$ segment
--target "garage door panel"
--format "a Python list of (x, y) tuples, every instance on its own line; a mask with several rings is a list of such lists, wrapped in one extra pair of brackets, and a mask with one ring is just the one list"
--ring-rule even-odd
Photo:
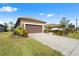
[(26, 29), (28, 32), (29, 33), (41, 33), (42, 31), (42, 26), (40, 25), (34, 25), (26, 24)]

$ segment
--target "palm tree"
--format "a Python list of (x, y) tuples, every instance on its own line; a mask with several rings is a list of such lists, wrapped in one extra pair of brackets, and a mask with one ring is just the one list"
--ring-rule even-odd
[(67, 28), (68, 32), (74, 32), (75, 30), (75, 25), (74, 25), (71, 23), (70, 23)]
[(75, 24), (74, 26), (71, 22), (68, 26), (68, 29), (75, 29)]
[(77, 31), (77, 25), (78, 19), (76, 19), (76, 33)]

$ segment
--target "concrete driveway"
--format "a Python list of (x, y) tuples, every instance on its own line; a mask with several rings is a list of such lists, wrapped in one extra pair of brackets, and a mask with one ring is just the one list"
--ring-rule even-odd
[(66, 56), (72, 56), (70, 55), (75, 56), (79, 56), (79, 40), (69, 38), (61, 36), (52, 35), (52, 34), (41, 33), (37, 33), (35, 34), (29, 34), (29, 37), (34, 38), (34, 39), (39, 41), (48, 46), (49, 47), (50, 47), (61, 52)]

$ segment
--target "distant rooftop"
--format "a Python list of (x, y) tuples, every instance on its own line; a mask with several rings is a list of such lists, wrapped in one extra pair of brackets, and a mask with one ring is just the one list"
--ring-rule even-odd
[(5, 25), (0, 24), (0, 26), (4, 26), (5, 28)]

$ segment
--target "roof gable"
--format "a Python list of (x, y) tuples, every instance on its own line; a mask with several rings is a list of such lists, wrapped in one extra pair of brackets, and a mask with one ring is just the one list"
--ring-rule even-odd
[(47, 22), (43, 21), (30, 17), (19, 17), (20, 20), (25, 19), (23, 20), (34, 21), (42, 23), (46, 23)]
[(4, 25), (0, 24), (0, 26), (6, 27)]
[(21, 20), (25, 20), (38, 22), (43, 23), (47, 23), (45, 22), (40, 20), (30, 17), (19, 17), (14, 27), (15, 29), (17, 26), (17, 25), (20, 21)]

